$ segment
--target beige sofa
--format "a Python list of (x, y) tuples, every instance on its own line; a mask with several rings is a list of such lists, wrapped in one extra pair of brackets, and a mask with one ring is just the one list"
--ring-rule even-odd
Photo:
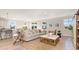
[(29, 41), (37, 38), (41, 36), (40, 35), (46, 34), (45, 33), (45, 31), (41, 31), (41, 32), (38, 30), (25, 30), (24, 33), (24, 39), (25, 41)]

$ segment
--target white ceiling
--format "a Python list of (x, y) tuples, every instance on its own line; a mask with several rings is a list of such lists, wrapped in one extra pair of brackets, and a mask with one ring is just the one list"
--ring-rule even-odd
[[(67, 16), (71, 16), (75, 14), (77, 10), (78, 9), (8, 9), (10, 10), (6, 9), (1, 9), (0, 12), (0, 17), (11, 19), (14, 20), (12, 19), (19, 20), (35, 20), (46, 19), (60, 17)], [(8, 15), (7, 16), (7, 14), (8, 14)]]

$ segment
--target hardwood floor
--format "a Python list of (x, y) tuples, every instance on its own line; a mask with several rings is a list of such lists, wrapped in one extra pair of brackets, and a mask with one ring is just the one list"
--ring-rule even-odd
[(74, 50), (72, 39), (71, 37), (64, 37), (60, 38), (60, 39), (59, 43), (55, 46), (50, 45), (40, 42), (40, 39), (33, 40), (28, 42), (24, 42), (23, 44), (18, 43), (20, 44), (13, 45), (13, 40), (11, 39), (4, 40), (0, 40), (0, 50)]
[(55, 46), (54, 46), (40, 42), (40, 39), (36, 39), (38, 40), (34, 40), (26, 43), (26, 42), (22, 44), (23, 48), (24, 46), (26, 50), (27, 49), (30, 50), (28, 49), (35, 50), (60, 50), (64, 49), (64, 43), (63, 39), (60, 39), (60, 42)]
[(19, 44), (15, 45), (13, 45), (13, 40), (11, 39), (8, 39), (4, 40), (0, 40), (0, 50), (24, 50), (26, 48), (24, 48), (20, 45)]
[(67, 50), (74, 50), (75, 49), (73, 44), (72, 37), (64, 37), (63, 38), (65, 41), (64, 45), (65, 43), (64, 49)]

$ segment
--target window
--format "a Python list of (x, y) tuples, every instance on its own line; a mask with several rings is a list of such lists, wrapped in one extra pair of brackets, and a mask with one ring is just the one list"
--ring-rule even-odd
[(16, 26), (16, 21), (12, 20), (8, 22), (8, 26), (12, 29), (14, 29)]
[(42, 29), (46, 29), (47, 27), (47, 23), (46, 22), (42, 22)]
[(37, 29), (37, 24), (38, 23), (34, 22), (32, 24), (32, 29)]
[(73, 19), (65, 19), (64, 21), (64, 25), (67, 26), (73, 25)]
[(72, 19), (65, 19), (64, 22), (65, 29), (67, 29), (72, 30), (73, 28), (73, 24), (74, 20)]

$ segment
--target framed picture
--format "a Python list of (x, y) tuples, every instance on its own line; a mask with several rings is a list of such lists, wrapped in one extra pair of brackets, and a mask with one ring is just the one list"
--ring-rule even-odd
[(49, 24), (49, 27), (52, 27), (52, 24)]

